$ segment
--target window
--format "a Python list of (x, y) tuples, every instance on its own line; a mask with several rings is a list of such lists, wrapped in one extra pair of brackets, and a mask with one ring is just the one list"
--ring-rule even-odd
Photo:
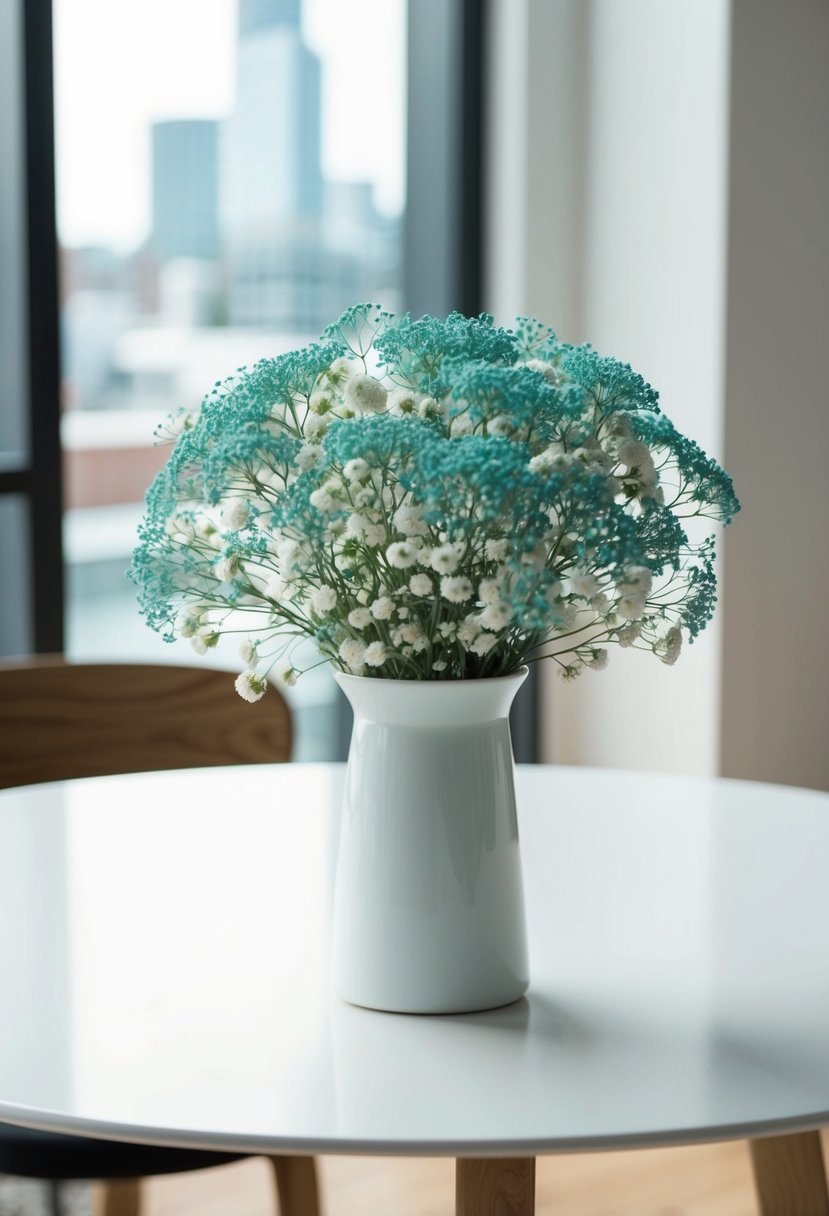
[[(215, 381), (238, 367), (311, 340), (350, 303), (374, 298), (393, 310), (400, 308), (405, 144), (405, 26), (402, 0), (376, 5), (340, 5), (337, 0), (178, 0), (114, 6), (107, 0), (55, 0), (57, 196), (61, 267), (62, 420), (65, 478), (64, 541), (68, 583), (66, 651), (71, 657), (205, 662), (182, 642), (170, 647), (144, 625), (125, 576), (145, 490), (169, 449), (153, 446), (153, 429), (173, 409), (194, 407)], [(336, 748), (336, 688), (325, 668), (310, 673), (291, 691), (297, 722), (297, 757), (303, 759), (329, 758)], [(223, 639), (215, 656), (219, 665), (238, 667), (235, 646)]]
[[(154, 427), (170, 410), (197, 402), (216, 378), (241, 365), (298, 344), (358, 297), (417, 312), (481, 308), (481, 253), (484, 0), (388, 0), (381, 6), (366, 0), (147, 0), (133, 5), (91, 0), (12, 0), (0, 9), (0, 148), (7, 171), (0, 180), (0, 344), (4, 369), (0, 421), (0, 533), (8, 566), (30, 575), (0, 585), (0, 654), (66, 651), (70, 657), (192, 661), (185, 643), (167, 647), (142, 624), (125, 573), (146, 486), (166, 455), (148, 440)], [(341, 755), (349, 730), (325, 672), (297, 687), (298, 755), (303, 758)], [(532, 693), (522, 690), (514, 734), (518, 758), (533, 758)], [(66, 631), (63, 618), (63, 551), (68, 582)], [(60, 318), (55, 210), (59, 216)], [(236, 666), (235, 654), (219, 652), (222, 665)], [(56, 126), (59, 187), (54, 191)]]

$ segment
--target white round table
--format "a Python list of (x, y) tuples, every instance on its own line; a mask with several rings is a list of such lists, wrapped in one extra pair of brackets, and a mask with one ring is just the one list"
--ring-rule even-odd
[(434, 1017), (389, 1015), (346, 1005), (329, 991), (328, 950), (342, 767), (287, 765), (145, 774), (29, 787), (0, 794), (0, 1119), (46, 1130), (163, 1144), (256, 1152), (454, 1155), (459, 1158), (459, 1211), (491, 1211), (501, 1190), (516, 1214), (532, 1211), (532, 1165), (537, 1154), (750, 1137), (763, 1211), (825, 1212), (829, 1206), (774, 1207), (776, 1190), (802, 1187), (814, 1205), (826, 1202), (816, 1129), (829, 1120), (829, 795), (747, 783), (545, 767), (519, 769), (517, 787), (531, 955), (529, 998), (487, 1014)]

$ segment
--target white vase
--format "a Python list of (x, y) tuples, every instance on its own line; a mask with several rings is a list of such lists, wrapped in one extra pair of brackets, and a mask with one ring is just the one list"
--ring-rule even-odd
[(415, 1013), (458, 1013), (498, 1007), (520, 998), (529, 986), (522, 882), (508, 713), (513, 699), (528, 672), (495, 679), (431, 681), (390, 680), (335, 674), (351, 704), (355, 718), (348, 763), (336, 885), (333, 959), (336, 989), (347, 1002), (380, 1010)]

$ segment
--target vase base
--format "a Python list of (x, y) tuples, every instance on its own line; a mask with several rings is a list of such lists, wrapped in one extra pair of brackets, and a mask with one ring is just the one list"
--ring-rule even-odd
[(338, 994), (344, 1002), (355, 1007), (386, 1013), (420, 1016), (447, 1016), (487, 1012), (512, 1005), (520, 1001), (525, 997), (530, 984), (526, 983), (514, 990), (512, 994), (504, 994), (471, 1000), (455, 999), (440, 1001), (399, 1001), (362, 999), (342, 993)]

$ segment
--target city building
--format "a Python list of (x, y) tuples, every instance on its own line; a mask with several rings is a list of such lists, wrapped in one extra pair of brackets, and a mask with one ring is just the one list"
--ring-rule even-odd
[(321, 164), (321, 72), (318, 58), (303, 41), (300, 0), (240, 0), (237, 57), (237, 92), (233, 110), (225, 125), (220, 175), (228, 322), (231, 326), (264, 327), (292, 334), (316, 334), (355, 299), (379, 296), (386, 303), (389, 295), (379, 290), (396, 278), (396, 235), (374, 210), (370, 187), (361, 183), (332, 184), (324, 180)]
[(160, 262), (175, 258), (215, 261), (219, 255), (218, 188), (218, 122), (210, 119), (187, 119), (157, 122), (152, 125), (152, 214), (151, 253)]

